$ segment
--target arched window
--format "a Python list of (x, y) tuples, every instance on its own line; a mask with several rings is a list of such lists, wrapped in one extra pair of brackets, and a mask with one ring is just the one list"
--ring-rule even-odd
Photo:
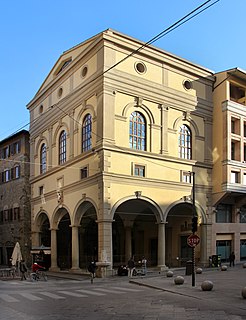
[(179, 130), (179, 157), (185, 159), (191, 159), (192, 155), (191, 135), (191, 131), (190, 130), (186, 125), (182, 125)]
[(40, 172), (41, 174), (46, 172), (46, 159), (47, 161), (46, 145), (44, 144), (42, 144), (40, 151)]
[(146, 150), (146, 125), (144, 116), (140, 113), (135, 111), (130, 115), (129, 142), (130, 148), (132, 148), (138, 150)]
[(66, 132), (63, 130), (60, 135), (59, 140), (59, 164), (64, 164), (62, 163), (66, 162)]
[(90, 114), (87, 114), (84, 119), (83, 121), (82, 130), (82, 152), (83, 152), (87, 151), (91, 149), (92, 143), (91, 139), (92, 137), (92, 118)]

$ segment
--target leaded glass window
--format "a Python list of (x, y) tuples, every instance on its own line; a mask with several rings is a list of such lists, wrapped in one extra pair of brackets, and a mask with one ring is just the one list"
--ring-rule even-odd
[(179, 130), (179, 157), (183, 159), (191, 159), (192, 155), (191, 135), (191, 131), (190, 130), (186, 125), (182, 125)]
[(59, 140), (59, 164), (64, 164), (62, 163), (66, 162), (66, 132), (63, 130), (60, 135)]
[(146, 126), (145, 119), (141, 113), (135, 111), (131, 114), (130, 119), (129, 142), (130, 148), (132, 148), (138, 150), (146, 150)]
[(46, 145), (44, 144), (42, 144), (40, 151), (40, 173), (45, 173), (46, 171), (46, 159), (47, 155), (46, 150)]
[(84, 152), (90, 150), (92, 146), (92, 118), (90, 114), (87, 114), (84, 119), (82, 127), (82, 152)]

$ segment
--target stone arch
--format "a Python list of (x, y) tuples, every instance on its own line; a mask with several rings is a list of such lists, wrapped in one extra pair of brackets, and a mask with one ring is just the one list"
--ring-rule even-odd
[(63, 122), (59, 124), (55, 130), (53, 136), (52, 143), (53, 145), (57, 145), (59, 139), (60, 133), (61, 133), (63, 129), (64, 130), (66, 131), (67, 137), (68, 138), (70, 133), (68, 124), (65, 122)]
[(173, 126), (173, 130), (176, 131), (177, 131), (179, 127), (183, 124), (184, 124), (191, 128), (191, 129), (195, 134), (195, 136), (199, 136), (199, 129), (196, 123), (191, 119), (183, 119), (185, 118), (181, 116), (179, 117), (174, 121)]
[(59, 224), (59, 223), (63, 217), (67, 214), (69, 215), (70, 220), (71, 222), (71, 215), (68, 208), (64, 205), (61, 206), (63, 207), (57, 206), (55, 209), (50, 220), (50, 223), (51, 229), (57, 229)]
[(163, 220), (163, 215), (159, 206), (150, 198), (137, 194), (133, 196), (124, 197), (115, 203), (111, 211), (111, 218), (113, 219), (112, 232), (112, 237), (113, 241), (112, 245), (113, 251), (113, 257), (114, 265), (127, 263), (128, 259), (133, 255), (135, 256), (135, 261), (141, 260), (144, 255), (148, 261), (149, 265), (157, 266), (158, 260), (158, 250), (157, 252), (158, 232), (159, 225)]
[(143, 104), (140, 106), (138, 105), (134, 102), (128, 104), (123, 108), (122, 115), (122, 116), (127, 118), (131, 115), (128, 113), (133, 112), (133, 111), (129, 110), (134, 108), (134, 111), (139, 111), (140, 112), (145, 116), (146, 120), (148, 120), (147, 123), (152, 124), (150, 125), (155, 124), (155, 121), (152, 113), (149, 108), (145, 105)]
[(46, 137), (45, 136), (41, 136), (38, 140), (35, 147), (35, 154), (37, 157), (40, 153), (40, 149), (43, 143), (45, 143), (47, 149), (49, 148), (48, 141)]
[[(79, 225), (81, 219), (88, 209), (92, 206), (93, 206), (96, 212), (97, 219), (98, 217), (98, 209), (96, 205), (96, 204), (93, 199), (89, 198), (85, 198), (80, 201), (79, 201), (74, 210), (73, 219), (71, 220), (71, 224), (77, 226)], [(80, 206), (81, 208), (83, 210), (80, 210)]]
[(48, 213), (44, 210), (40, 210), (37, 214), (34, 220), (34, 227), (35, 231), (40, 231), (40, 228), (42, 224), (43, 220), (42, 214), (45, 214), (47, 217), (49, 221), (50, 224), (50, 221)]
[[(158, 204), (156, 202), (149, 198), (144, 196), (140, 196), (142, 197), (138, 198), (148, 203), (155, 208), (154, 214), (155, 214), (156, 219), (157, 223), (163, 222), (164, 220), (164, 216), (162, 211)], [(113, 219), (118, 207), (125, 202), (131, 200), (136, 200), (136, 196), (127, 196), (117, 201), (113, 206), (111, 210), (111, 218)]]
[(82, 108), (81, 108), (80, 112), (79, 112), (75, 122), (75, 131), (81, 130), (80, 129), (82, 125), (81, 119), (82, 121), (84, 117), (87, 113), (91, 113), (93, 120), (96, 116), (95, 108), (91, 105), (87, 105)]
[[(165, 211), (164, 216), (164, 222), (167, 222), (168, 213), (172, 210), (171, 209), (178, 205), (187, 203), (188, 204), (192, 206), (193, 204), (191, 200), (187, 200), (185, 203), (182, 198), (179, 200), (178, 200), (169, 205)], [(205, 224), (206, 222), (207, 224), (207, 217), (205, 213), (203, 208), (201, 206), (196, 200), (195, 203), (196, 211), (198, 218), (201, 218), (201, 223)]]

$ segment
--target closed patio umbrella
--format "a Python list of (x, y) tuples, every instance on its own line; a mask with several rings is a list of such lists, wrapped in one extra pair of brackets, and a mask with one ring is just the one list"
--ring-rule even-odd
[(22, 259), (22, 256), (19, 242), (16, 242), (11, 258), (11, 260), (12, 266), (16, 266), (17, 264), (18, 261), (19, 263)]

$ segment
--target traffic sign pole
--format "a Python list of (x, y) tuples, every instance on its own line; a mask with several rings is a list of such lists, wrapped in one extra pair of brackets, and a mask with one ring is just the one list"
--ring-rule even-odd
[[(195, 246), (193, 246), (192, 249), (192, 287), (196, 286), (195, 285)], [(195, 172), (193, 172), (193, 182), (192, 195), (193, 211), (193, 220), (195, 216), (196, 218), (196, 214), (195, 199)], [(191, 230), (193, 231), (193, 235), (195, 234), (195, 230)]]

